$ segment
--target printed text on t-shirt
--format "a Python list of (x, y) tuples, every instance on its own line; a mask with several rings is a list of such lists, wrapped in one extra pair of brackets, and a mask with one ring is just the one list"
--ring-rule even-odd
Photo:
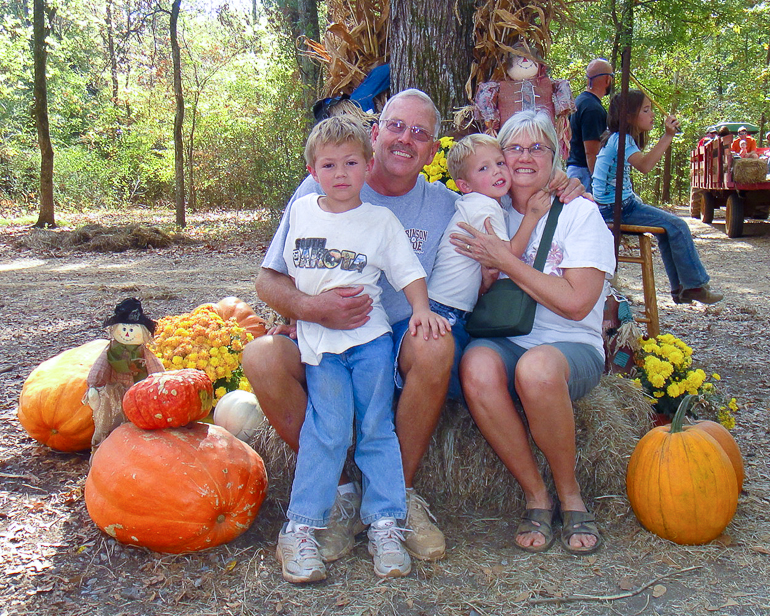
[(422, 229), (405, 229), (405, 232), (411, 243), (413, 249), (415, 253), (419, 254), (423, 254), (423, 245), (427, 238), (427, 231)]
[(367, 258), (365, 254), (361, 254), (354, 251), (331, 248), (326, 248), (326, 238), (297, 238), (293, 252), (293, 262), (295, 267), (313, 269), (332, 269), (338, 267), (343, 270), (362, 272), (367, 263)]

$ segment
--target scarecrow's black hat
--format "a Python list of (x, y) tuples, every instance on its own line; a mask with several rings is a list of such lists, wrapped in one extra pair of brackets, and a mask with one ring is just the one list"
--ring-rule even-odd
[(130, 298), (122, 301), (116, 306), (114, 315), (105, 320), (104, 326), (108, 326), (118, 324), (137, 324), (145, 326), (153, 335), (156, 327), (156, 322), (144, 315), (140, 300), (135, 298)]

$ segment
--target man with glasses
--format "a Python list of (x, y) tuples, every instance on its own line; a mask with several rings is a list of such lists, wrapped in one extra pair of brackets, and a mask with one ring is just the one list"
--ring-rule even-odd
[(613, 88), (614, 71), (612, 65), (604, 59), (594, 59), (588, 65), (586, 70), (587, 87), (575, 100), (576, 111), (570, 117), (571, 132), (570, 153), (567, 162), (567, 177), (580, 179), (587, 191), (591, 191), (591, 184), (596, 158), (600, 148), (600, 137), (607, 127), (607, 113), (600, 100), (611, 93)]
[[(361, 193), (361, 200), (390, 208), (401, 222), (424, 269), (430, 274), (442, 234), (455, 211), (454, 202), (458, 196), (439, 183), (431, 184), (419, 173), (437, 152), (441, 117), (431, 99), (420, 90), (410, 89), (389, 98), (371, 132), (375, 159)], [(414, 476), (436, 426), (447, 395), (456, 350), (452, 335), (424, 339), (421, 331), (414, 338), (406, 330), (411, 310), (403, 294), (395, 292), (386, 279), (381, 279), (381, 303), (391, 322), (397, 360), (394, 377), (402, 388), (396, 407), (395, 423), (401, 449), (407, 496), (406, 547), (415, 558), (434, 561), (445, 556), (445, 538), (433, 521), (427, 503), (412, 490)], [(297, 291), (283, 262), (283, 248), (288, 228), (288, 211), (295, 200), (312, 192), (322, 193), (320, 187), (309, 175), (293, 195), (264, 260), (256, 284), (259, 297), (283, 316), (319, 323), (333, 329), (354, 329), (367, 321), (372, 302), (368, 295), (359, 295), (361, 288), (337, 289), (311, 297)], [(296, 344), (286, 336), (268, 335), (257, 339), (245, 347), (243, 367), (267, 418), (283, 440), (296, 452), (306, 406), (305, 378)], [(343, 475), (328, 527), (315, 533), (325, 562), (334, 561), (353, 549), (355, 533), (363, 531), (359, 518), (360, 490)], [(272, 334), (290, 333), (281, 325)], [(458, 381), (453, 396), (460, 396)]]

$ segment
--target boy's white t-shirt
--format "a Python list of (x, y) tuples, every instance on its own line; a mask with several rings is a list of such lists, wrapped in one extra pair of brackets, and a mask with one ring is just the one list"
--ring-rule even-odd
[(392, 330), (380, 301), (381, 289), (377, 283), (383, 273), (397, 292), (412, 282), (426, 275), (401, 224), (393, 213), (386, 208), (365, 203), (354, 209), (341, 213), (326, 212), (318, 205), (319, 195), (314, 193), (295, 200), (289, 213), (288, 230), (283, 255), (289, 275), (293, 277), (297, 288), (306, 294), (317, 295), (333, 288), (363, 285), (363, 294), (368, 294), (373, 302), (369, 321), (354, 330), (332, 330), (315, 323), (299, 321), (297, 325), (297, 336), (302, 362), (317, 366), (323, 353), (341, 353), (350, 348), (370, 341)]
[[(583, 320), (577, 321), (564, 318), (538, 303), (536, 310), (534, 324), (530, 334), (508, 338), (525, 349), (539, 345), (558, 342), (577, 342), (591, 344), (604, 357), (604, 352), (601, 334), (604, 303), (615, 268), (614, 243), (613, 238), (595, 203), (579, 197), (563, 205), (543, 271), (549, 275), (563, 277), (564, 270), (570, 268), (595, 268), (605, 273), (604, 290), (589, 314)], [(522, 258), (528, 265), (533, 265), (548, 216), (543, 216), (533, 232)], [(523, 215), (513, 209), (507, 201), (506, 208), (509, 216), (508, 231), (513, 236), (523, 220)]]
[(455, 203), (456, 211), (449, 223), (441, 239), (433, 269), (428, 281), (428, 292), (430, 299), (463, 311), (472, 311), (476, 303), (481, 282), (481, 267), (478, 262), (457, 252), (450, 241), (450, 234), (455, 233), (467, 233), (457, 225), (462, 221), (481, 231), (485, 230), (484, 221), (490, 217), (494, 231), (501, 239), (508, 240), (506, 213), (496, 200), (476, 192), (463, 195)]

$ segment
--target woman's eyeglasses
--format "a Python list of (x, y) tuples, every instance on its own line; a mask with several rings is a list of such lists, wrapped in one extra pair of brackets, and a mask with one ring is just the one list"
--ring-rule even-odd
[(517, 144), (510, 145), (503, 148), (503, 152), (509, 154), (514, 157), (519, 157), (523, 155), (525, 151), (534, 158), (540, 158), (546, 156), (549, 151), (553, 152), (554, 150), (546, 145), (541, 143), (535, 143), (529, 147), (524, 147)]
[(426, 130), (417, 126), (407, 126), (403, 121), (397, 120), (389, 120), (391, 119), (383, 121), (387, 130), (395, 134), (400, 135), (404, 133), (404, 131), (408, 129), (415, 140), (421, 142), (428, 142), (433, 140), (433, 135)]

